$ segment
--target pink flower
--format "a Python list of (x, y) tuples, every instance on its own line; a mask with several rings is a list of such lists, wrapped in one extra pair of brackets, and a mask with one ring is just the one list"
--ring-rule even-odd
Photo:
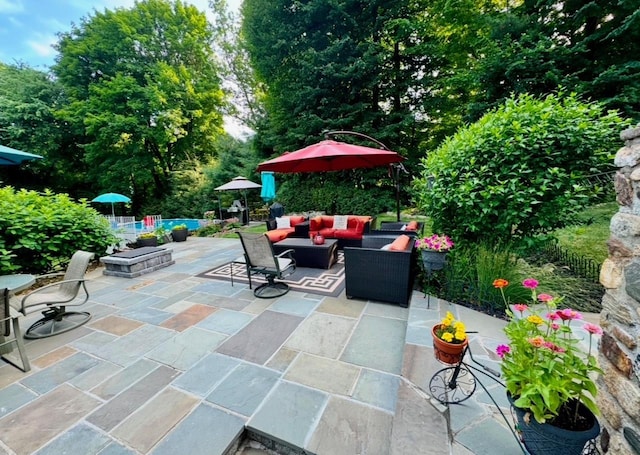
[(515, 310), (520, 312), (521, 313), (522, 313), (528, 309), (528, 306), (525, 304), (515, 304), (514, 307)]
[(530, 278), (528, 278), (523, 281), (523, 286), (526, 288), (533, 289), (531, 290), (536, 289), (539, 283), (537, 280)]
[(585, 323), (583, 327), (583, 328), (591, 334), (598, 335), (602, 335), (603, 331), (601, 327), (595, 324), (589, 323)]
[(510, 353), (510, 347), (507, 345), (500, 345), (496, 348), (496, 352), (498, 356), (502, 359), (506, 354)]
[(544, 294), (538, 294), (538, 300), (540, 300), (542, 302), (549, 302), (553, 300), (553, 298), (551, 295), (542, 293)]
[(561, 317), (554, 312), (550, 312), (552, 313), (548, 313), (546, 316), (549, 320), (554, 321), (558, 320)]
[(565, 349), (558, 346), (553, 343), (549, 342), (545, 342), (544, 345), (544, 347), (554, 352), (559, 353), (563, 353), (566, 351)]
[(560, 327), (560, 325), (556, 323), (552, 323), (551, 326), (551, 328), (555, 331), (557, 331)]
[(571, 309), (566, 309), (562, 310), (559, 310), (555, 313), (564, 321), (576, 319), (582, 319), (582, 315), (579, 313)]

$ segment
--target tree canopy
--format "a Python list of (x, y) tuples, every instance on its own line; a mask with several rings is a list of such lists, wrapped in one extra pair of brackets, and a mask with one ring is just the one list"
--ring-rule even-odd
[(203, 13), (180, 1), (146, 0), (138, 2), (132, 9), (106, 10), (85, 18), (69, 32), (61, 34), (57, 47), (60, 53), (53, 70), (69, 98), (69, 103), (57, 112), (61, 119), (76, 127), (90, 178), (98, 189), (134, 194), (134, 205), (141, 205), (149, 200), (161, 198), (168, 191), (171, 173), (186, 161), (212, 154), (211, 145), (222, 132), (222, 116), (225, 100), (212, 49), (212, 32)]

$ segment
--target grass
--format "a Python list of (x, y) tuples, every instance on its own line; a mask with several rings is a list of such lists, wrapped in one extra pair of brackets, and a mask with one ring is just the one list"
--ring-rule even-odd
[(604, 262), (608, 255), (608, 249), (606, 243), (610, 235), (610, 221), (612, 217), (618, 210), (618, 204), (615, 202), (609, 202), (595, 205), (587, 208), (576, 220), (576, 224), (558, 230), (554, 232), (554, 236), (558, 239), (560, 246), (574, 253), (594, 260), (599, 263)]

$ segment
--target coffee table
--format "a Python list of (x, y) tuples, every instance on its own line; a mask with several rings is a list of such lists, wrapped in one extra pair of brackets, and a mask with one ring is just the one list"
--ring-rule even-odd
[(329, 269), (337, 260), (337, 254), (338, 250), (337, 245), (338, 241), (335, 239), (326, 239), (324, 244), (320, 245), (316, 245), (308, 238), (288, 238), (273, 244), (274, 251), (277, 255), (288, 249), (293, 249), (295, 252), (294, 258), (298, 267), (318, 268)]

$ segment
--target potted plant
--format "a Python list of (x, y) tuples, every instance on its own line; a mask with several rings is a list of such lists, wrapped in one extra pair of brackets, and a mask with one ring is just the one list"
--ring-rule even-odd
[(531, 454), (561, 453), (566, 455), (581, 454), (585, 444), (599, 434), (599, 426), (596, 416), (599, 410), (594, 400), (597, 392), (594, 375), (602, 372), (591, 352), (593, 336), (602, 334), (602, 329), (595, 324), (585, 323), (581, 325), (589, 337), (588, 350), (583, 349), (574, 331), (582, 318), (581, 314), (571, 309), (556, 309), (562, 298), (555, 298), (548, 294), (537, 293), (538, 281), (529, 277), (523, 283), (524, 287), (531, 290), (531, 299), (536, 308), (525, 304), (516, 304), (510, 307), (504, 295), (504, 288), (510, 284), (505, 279), (496, 279), (493, 284), (501, 292), (510, 319), (504, 330), (509, 341), (509, 345), (499, 345), (496, 352), (502, 359), (501, 369), (509, 398), (515, 410), (524, 445)]
[(145, 247), (149, 246), (153, 247), (158, 246), (158, 241), (157, 237), (154, 232), (146, 232), (139, 235), (136, 242), (138, 247)]
[(440, 323), (433, 326), (432, 333), (434, 348), (434, 354), (437, 359), (448, 364), (456, 364), (460, 362), (464, 351), (468, 344), (465, 326), (461, 321), (455, 319), (451, 312), (447, 312), (445, 317)]
[(434, 234), (423, 238), (416, 239), (415, 244), (416, 248), (421, 252), (423, 265), (428, 272), (435, 270), (441, 270), (446, 263), (446, 254), (454, 247), (454, 243), (449, 236), (442, 234)]
[(173, 241), (177, 242), (181, 242), (186, 241), (188, 234), (188, 229), (186, 225), (187, 224), (180, 224), (173, 226), (171, 229), (171, 235), (173, 239)]

